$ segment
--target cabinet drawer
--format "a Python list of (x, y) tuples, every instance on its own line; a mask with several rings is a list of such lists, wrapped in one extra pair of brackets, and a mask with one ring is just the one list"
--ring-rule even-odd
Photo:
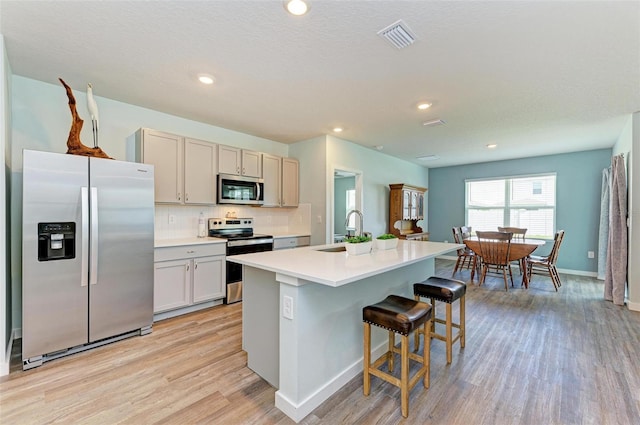
[(226, 244), (222, 243), (217, 243), (215, 244), (205, 244), (155, 248), (154, 253), (154, 261), (163, 261), (186, 258), (192, 258), (205, 256), (226, 255)]
[(274, 239), (274, 243), (273, 248), (274, 250), (292, 248), (300, 247), (305, 246), (310, 246), (310, 236), (303, 236), (301, 237), (279, 238)]

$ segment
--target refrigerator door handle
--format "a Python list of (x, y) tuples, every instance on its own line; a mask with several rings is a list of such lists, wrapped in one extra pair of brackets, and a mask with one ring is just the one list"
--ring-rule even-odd
[(89, 246), (89, 210), (88, 187), (81, 187), (81, 226), (82, 230), (81, 253), (81, 278), (80, 283), (82, 287), (87, 286), (88, 282)]
[(89, 284), (94, 285), (98, 283), (98, 211), (98, 192), (96, 187), (91, 187), (91, 242), (90, 277)]

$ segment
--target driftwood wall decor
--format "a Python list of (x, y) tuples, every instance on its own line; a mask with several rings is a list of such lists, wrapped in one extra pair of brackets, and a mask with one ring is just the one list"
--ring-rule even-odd
[(68, 102), (72, 117), (72, 123), (67, 143), (67, 154), (113, 159), (106, 154), (101, 148), (97, 147), (92, 148), (84, 145), (80, 139), (80, 135), (84, 121), (78, 115), (76, 107), (76, 100), (70, 87), (59, 77), (60, 81), (65, 88), (69, 102)]

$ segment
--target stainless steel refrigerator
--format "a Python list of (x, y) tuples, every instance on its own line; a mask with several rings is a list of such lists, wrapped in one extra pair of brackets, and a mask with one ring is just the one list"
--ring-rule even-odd
[(42, 362), (138, 334), (150, 333), (153, 320), (154, 174), (151, 165), (71, 155), (25, 150), (23, 154), (23, 170), (22, 331), (23, 370), (39, 366)]

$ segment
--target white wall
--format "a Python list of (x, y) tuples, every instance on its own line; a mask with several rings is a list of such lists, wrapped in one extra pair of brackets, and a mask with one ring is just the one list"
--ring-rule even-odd
[(364, 230), (376, 235), (387, 233), (389, 201), (389, 183), (407, 183), (428, 188), (428, 169), (339, 138), (331, 136), (321, 136), (316, 138), (294, 144), (289, 147), (290, 155), (299, 159), (301, 166), (301, 183), (300, 190), (301, 202), (311, 203), (311, 220), (312, 244), (321, 244), (330, 242), (333, 232), (328, 214), (333, 214), (328, 205), (331, 203), (329, 186), (333, 184), (333, 169), (362, 171), (363, 180), (363, 200)]
[[(327, 136), (327, 172), (330, 176), (333, 168), (350, 169), (356, 169), (362, 171), (363, 177), (363, 201), (364, 231), (370, 232), (375, 236), (388, 232), (389, 208), (389, 184), (400, 183), (405, 183), (428, 188), (428, 169), (388, 155), (378, 151), (332, 136)], [(428, 231), (428, 226), (425, 221), (423, 230)]]
[(640, 170), (640, 111), (632, 114), (612, 150), (614, 155), (624, 154), (627, 171), (628, 191), (628, 215), (629, 219), (628, 256), (628, 306), (630, 310), (640, 311), (640, 264), (634, 260), (640, 250), (640, 172), (633, 170)]
[(311, 208), (310, 215), (311, 245), (325, 244), (326, 216), (326, 157), (326, 136), (321, 136), (316, 138), (296, 143), (289, 146), (289, 156), (296, 158), (300, 161), (300, 202), (310, 204)]
[(9, 111), (9, 97), (7, 92), (9, 75), (8, 64), (4, 42), (4, 38), (0, 34), (0, 98), (2, 101), (0, 104), (0, 121), (2, 124), (0, 134), (0, 163), (4, 165), (4, 172), (0, 173), (0, 239), (5, 242), (0, 245), (0, 359), (0, 376), (7, 375), (9, 371), (9, 365), (10, 353), (7, 352), (11, 347), (9, 343), (11, 327), (8, 305), (8, 299), (10, 295), (7, 277), (7, 265), (8, 255), (7, 251), (6, 212), (7, 203), (6, 182), (6, 177), (8, 173), (8, 165), (5, 154), (5, 150), (8, 145), (8, 134), (10, 126)]

